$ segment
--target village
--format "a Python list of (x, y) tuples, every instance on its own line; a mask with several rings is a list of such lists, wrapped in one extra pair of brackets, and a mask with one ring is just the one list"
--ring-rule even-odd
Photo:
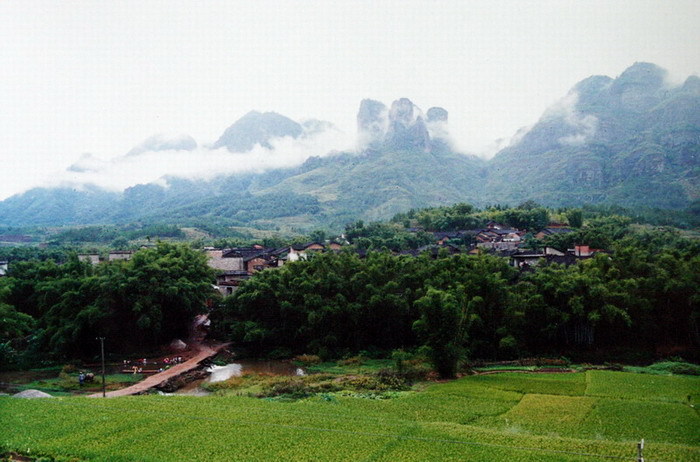
[[(531, 270), (541, 262), (548, 264), (556, 263), (568, 266), (607, 250), (592, 248), (587, 245), (576, 245), (572, 248), (563, 251), (547, 246), (537, 250), (529, 249), (524, 241), (529, 230), (516, 229), (490, 220), (483, 228), (466, 230), (429, 232), (435, 243), (417, 248), (393, 253), (399, 255), (418, 256), (426, 252), (436, 259), (439, 252), (446, 252), (451, 255), (464, 253), (472, 255), (486, 253), (509, 259), (510, 265), (523, 271)], [(269, 248), (258, 244), (242, 247), (223, 248), (205, 247), (201, 250), (206, 253), (210, 267), (217, 271), (215, 288), (224, 296), (233, 294), (241, 284), (257, 272), (265, 269), (282, 267), (285, 263), (308, 259), (313, 253), (338, 252), (352, 248), (362, 259), (368, 252), (362, 249), (354, 249), (342, 234), (338, 239), (324, 242), (309, 242), (274, 248)], [(79, 260), (95, 264), (105, 261), (129, 260), (136, 250), (110, 250), (105, 260), (97, 253), (79, 254)], [(540, 241), (548, 236), (575, 232), (566, 224), (553, 222), (531, 235)], [(7, 270), (8, 262), (0, 262), (0, 276)], [(425, 232), (420, 228), (409, 228), (412, 233)]]

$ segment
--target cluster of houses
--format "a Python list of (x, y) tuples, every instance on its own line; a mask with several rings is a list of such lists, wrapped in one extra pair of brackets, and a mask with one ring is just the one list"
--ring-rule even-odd
[[(453, 231), (449, 232), (434, 232), (433, 234), (439, 247), (446, 248), (450, 254), (462, 252), (460, 248), (449, 243), (452, 242), (469, 242), (467, 253), (474, 254), (486, 251), (500, 256), (509, 258), (512, 266), (525, 270), (532, 268), (541, 262), (569, 265), (573, 264), (580, 260), (590, 258), (597, 253), (606, 252), (602, 249), (594, 249), (584, 245), (577, 245), (563, 252), (551, 247), (546, 247), (541, 251), (535, 251), (521, 248), (527, 231), (511, 228), (495, 222), (491, 221), (482, 229)], [(549, 236), (574, 232), (574, 230), (561, 223), (549, 223), (547, 227), (534, 234), (534, 238), (541, 239)], [(417, 254), (436, 246), (427, 246), (416, 251), (406, 252), (412, 254)]]
[[(433, 235), (439, 245), (443, 245), (453, 240), (471, 241), (475, 247), (482, 249), (489, 249), (502, 251), (518, 249), (523, 242), (525, 236), (528, 231), (511, 228), (493, 221), (487, 223), (485, 228), (444, 232), (434, 232)], [(545, 228), (534, 235), (537, 239), (541, 239), (547, 236), (558, 234), (570, 233), (574, 231), (566, 225), (561, 223), (551, 223)]]
[[(404, 251), (399, 254), (417, 256), (427, 252), (435, 258), (441, 253), (455, 254), (462, 253), (476, 254), (486, 252), (509, 258), (512, 266), (525, 271), (543, 262), (570, 265), (580, 260), (590, 258), (597, 253), (605, 251), (601, 249), (594, 249), (584, 245), (577, 245), (565, 252), (547, 246), (541, 252), (521, 248), (527, 231), (511, 228), (492, 221), (483, 229), (465, 230), (432, 233), (437, 243), (412, 250)], [(312, 252), (339, 251), (342, 245), (334, 242), (328, 243), (311, 242), (277, 248), (266, 248), (260, 245), (224, 249), (204, 248), (210, 266), (217, 271), (216, 288), (224, 295), (232, 294), (241, 283), (257, 272), (265, 269), (280, 267), (286, 263), (305, 259)], [(129, 260), (135, 252), (130, 250), (115, 250), (103, 257), (98, 254), (82, 254), (78, 256), (80, 260), (94, 264), (104, 261)], [(551, 223), (533, 236), (539, 239), (557, 234), (574, 232), (563, 224)], [(0, 261), (0, 276), (4, 276), (8, 268), (8, 261)], [(362, 257), (366, 252), (358, 250)]]
[(79, 260), (84, 262), (88, 262), (95, 265), (103, 261), (129, 260), (136, 251), (130, 250), (116, 250), (109, 252), (106, 259), (103, 259), (100, 254), (82, 254), (78, 255)]
[[(426, 252), (435, 257), (442, 252), (453, 254), (463, 253), (476, 254), (486, 252), (509, 258), (512, 265), (522, 270), (527, 270), (542, 262), (570, 265), (582, 259), (589, 258), (602, 249), (592, 249), (587, 246), (577, 246), (564, 252), (548, 247), (541, 251), (536, 251), (520, 249), (527, 231), (510, 228), (495, 222), (490, 222), (482, 229), (432, 233), (437, 243), (412, 250), (403, 251), (398, 254), (416, 256)], [(218, 271), (217, 280), (217, 289), (224, 295), (232, 294), (241, 283), (260, 270), (283, 266), (286, 262), (299, 261), (314, 252), (339, 251), (343, 246), (333, 242), (329, 244), (311, 242), (300, 245), (295, 245), (279, 248), (265, 248), (259, 245), (226, 249), (205, 248), (210, 266)], [(540, 238), (554, 234), (574, 232), (564, 224), (551, 223), (534, 237)], [(366, 252), (357, 249), (358, 254), (363, 257)]]
[(287, 262), (298, 261), (306, 258), (310, 252), (337, 251), (341, 249), (341, 245), (334, 242), (327, 244), (315, 242), (295, 245), (279, 248), (266, 248), (259, 245), (226, 249), (204, 248), (209, 260), (209, 266), (218, 270), (216, 287), (224, 295), (232, 294), (242, 281), (246, 280), (256, 272), (265, 269), (283, 266)]
[(468, 241), (472, 243), (472, 247), (477, 247), (482, 249), (505, 250), (510, 250), (518, 248), (527, 232), (522, 230), (507, 227), (493, 221), (487, 223), (485, 228), (444, 232), (434, 232), (433, 235), (437, 241), (438, 245), (444, 245), (451, 241), (458, 240), (463, 242)]
[(541, 251), (524, 250), (513, 253), (510, 257), (511, 265), (524, 271), (538, 265), (541, 262), (562, 264), (568, 266), (573, 264), (579, 261), (593, 257), (596, 253), (607, 253), (607, 251), (600, 249), (595, 249), (585, 245), (575, 245), (573, 249), (567, 249), (566, 253), (550, 247), (546, 247)]

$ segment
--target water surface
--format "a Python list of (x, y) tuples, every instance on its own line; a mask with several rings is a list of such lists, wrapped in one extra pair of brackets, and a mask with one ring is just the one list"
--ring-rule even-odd
[(181, 394), (201, 396), (210, 393), (200, 387), (204, 383), (210, 383), (223, 381), (232, 377), (241, 376), (245, 374), (256, 373), (261, 373), (279, 376), (300, 376), (305, 375), (305, 371), (288, 361), (241, 361), (221, 366), (214, 365), (206, 370), (211, 374), (206, 378), (191, 382), (186, 386), (176, 391), (175, 394)]

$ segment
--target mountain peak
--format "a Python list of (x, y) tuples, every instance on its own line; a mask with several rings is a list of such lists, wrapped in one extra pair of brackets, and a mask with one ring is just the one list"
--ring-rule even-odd
[(439, 107), (432, 107), (426, 113), (428, 122), (448, 122), (448, 111), (443, 108)]
[(628, 84), (633, 83), (647, 86), (658, 87), (662, 86), (667, 74), (667, 71), (660, 67), (652, 63), (642, 62), (635, 62), (632, 66), (628, 67), (616, 80), (617, 83), (621, 83)]
[(273, 148), (270, 141), (275, 138), (288, 137), (297, 138), (303, 133), (302, 125), (282, 115), (272, 112), (261, 113), (257, 111), (251, 111), (227, 128), (213, 146), (214, 150), (225, 146), (231, 152), (248, 152), (257, 144), (269, 149)]
[(428, 152), (430, 149), (430, 137), (424, 119), (422, 111), (407, 98), (402, 98), (393, 102), (389, 114), (389, 125), (385, 140), (385, 143), (388, 148), (403, 150), (414, 150)]
[(687, 78), (682, 87), (682, 90), (687, 93), (697, 94), (696, 95), (700, 94), (700, 78), (696, 75), (692, 75)]
[[(383, 149), (431, 152), (431, 132), (429, 132), (429, 125), (445, 125), (447, 121), (447, 110), (435, 107), (430, 109), (427, 119), (420, 108), (407, 98), (400, 98), (392, 103), (391, 108), (387, 108), (382, 102), (366, 99), (361, 102), (357, 118), (358, 134), (358, 144), (361, 150), (378, 150)], [(441, 127), (435, 132), (442, 135), (447, 132), (445, 127)], [(445, 147), (441, 146), (441, 151)]]

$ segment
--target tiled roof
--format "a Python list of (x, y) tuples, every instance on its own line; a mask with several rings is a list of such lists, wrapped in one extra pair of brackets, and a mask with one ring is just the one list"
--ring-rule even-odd
[(565, 228), (561, 227), (563, 228), (546, 228), (541, 231), (542, 232), (548, 235), (555, 234), (561, 234), (574, 232), (574, 230), (569, 228)]

